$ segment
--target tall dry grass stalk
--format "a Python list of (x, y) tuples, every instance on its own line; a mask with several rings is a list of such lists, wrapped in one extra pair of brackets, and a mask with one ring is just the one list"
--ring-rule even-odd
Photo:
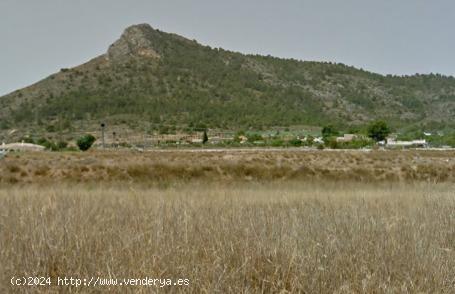
[[(0, 189), (0, 292), (51, 293), (148, 293), (158, 291), (200, 293), (455, 293), (455, 188), (453, 184), (308, 184), (289, 182), (267, 185), (254, 183), (233, 185), (209, 184), (196, 184), (144, 189), (137, 186), (103, 186), (92, 185), (78, 186), (56, 185), (48, 187), (10, 187)], [(46, 287), (25, 288), (9, 286), (9, 279), (14, 275), (37, 276), (112, 277), (138, 277), (187, 278), (191, 281), (188, 287), (149, 288), (145, 287), (114, 287), (80, 288)]]

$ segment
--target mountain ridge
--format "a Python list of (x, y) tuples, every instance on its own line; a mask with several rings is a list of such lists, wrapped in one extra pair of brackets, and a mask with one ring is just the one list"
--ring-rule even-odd
[(302, 124), (317, 125), (332, 123), (347, 125), (360, 125), (375, 119), (384, 119), (397, 126), (447, 127), (452, 125), (455, 112), (455, 78), (440, 75), (384, 76), (341, 64), (284, 59), (268, 56), (248, 55), (202, 45), (179, 35), (162, 32), (145, 23), (128, 27), (105, 53), (85, 63), (70, 69), (64, 69), (32, 85), (0, 97), (0, 127), (4, 129), (53, 124), (61, 120), (77, 121), (91, 119), (107, 121), (114, 125), (128, 121), (134, 126), (134, 121), (148, 122), (152, 124), (172, 124), (185, 126), (199, 124), (223, 128), (235, 128), (247, 126), (281, 126)]

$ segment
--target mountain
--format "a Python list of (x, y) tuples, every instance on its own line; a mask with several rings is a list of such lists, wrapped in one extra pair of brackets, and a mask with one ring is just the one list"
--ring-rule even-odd
[(131, 128), (147, 129), (159, 125), (174, 125), (182, 127), (202, 125), (221, 128), (234, 128), (306, 125), (320, 126), (329, 123), (347, 126), (362, 125), (374, 119), (385, 119), (394, 127), (418, 126), (432, 128), (440, 128), (455, 125), (455, 78), (438, 75), (384, 76), (341, 64), (314, 62), (305, 62), (292, 59), (282, 59), (269, 56), (247, 55), (202, 45), (193, 40), (154, 29), (146, 23), (127, 28), (118, 40), (109, 47), (106, 53), (74, 68), (64, 69), (28, 87), (16, 91), (0, 98), (0, 129), (24, 129), (32, 127), (51, 130), (58, 129), (79, 129), (88, 124), (102, 121), (112, 125), (126, 124)]

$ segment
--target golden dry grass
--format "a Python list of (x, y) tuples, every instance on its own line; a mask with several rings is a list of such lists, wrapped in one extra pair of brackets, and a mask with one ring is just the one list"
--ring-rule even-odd
[[(451, 183), (434, 184), (426, 183), (403, 184), (327, 183), (287, 182), (261, 184), (252, 182), (233, 185), (197, 182), (174, 184), (164, 188), (122, 184), (104, 185), (86, 183), (82, 185), (60, 184), (45, 186), (8, 186), (0, 189), (0, 292), (45, 293), (152, 293), (156, 292), (224, 293), (455, 293), (455, 186)], [(16, 288), (8, 285), (11, 275), (31, 275), (88, 277), (92, 276), (186, 278), (190, 279), (190, 286), (158, 289), (139, 287), (57, 288)]]
[(319, 180), (369, 182), (412, 182), (416, 181), (435, 182), (455, 182), (455, 151), (374, 151), (370, 152), (354, 151), (260, 151), (256, 150), (246, 151), (225, 150), (218, 152), (192, 152), (188, 151), (148, 152), (141, 153), (129, 152), (45, 153), (11, 154), (0, 163), (0, 184), (16, 184), (60, 182), (99, 182), (161, 183), (188, 182), (194, 180), (221, 182), (291, 180), (310, 181)]

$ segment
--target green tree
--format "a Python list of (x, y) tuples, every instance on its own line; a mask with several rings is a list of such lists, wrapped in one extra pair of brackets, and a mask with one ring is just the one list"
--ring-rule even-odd
[(324, 139), (324, 140), (331, 137), (338, 136), (339, 134), (339, 133), (334, 126), (330, 125), (326, 125), (328, 126), (324, 126), (322, 130), (322, 135)]
[(204, 131), (203, 135), (203, 139), (202, 140), (203, 144), (204, 144), (208, 142), (208, 136), (206, 131)]
[(386, 123), (387, 122), (381, 121), (375, 121), (369, 125), (367, 130), (368, 134), (368, 136), (377, 142), (385, 140), (390, 133), (390, 129)]
[(79, 148), (81, 151), (85, 151), (89, 149), (92, 146), (96, 139), (93, 135), (89, 134), (81, 137), (77, 140), (77, 144)]

